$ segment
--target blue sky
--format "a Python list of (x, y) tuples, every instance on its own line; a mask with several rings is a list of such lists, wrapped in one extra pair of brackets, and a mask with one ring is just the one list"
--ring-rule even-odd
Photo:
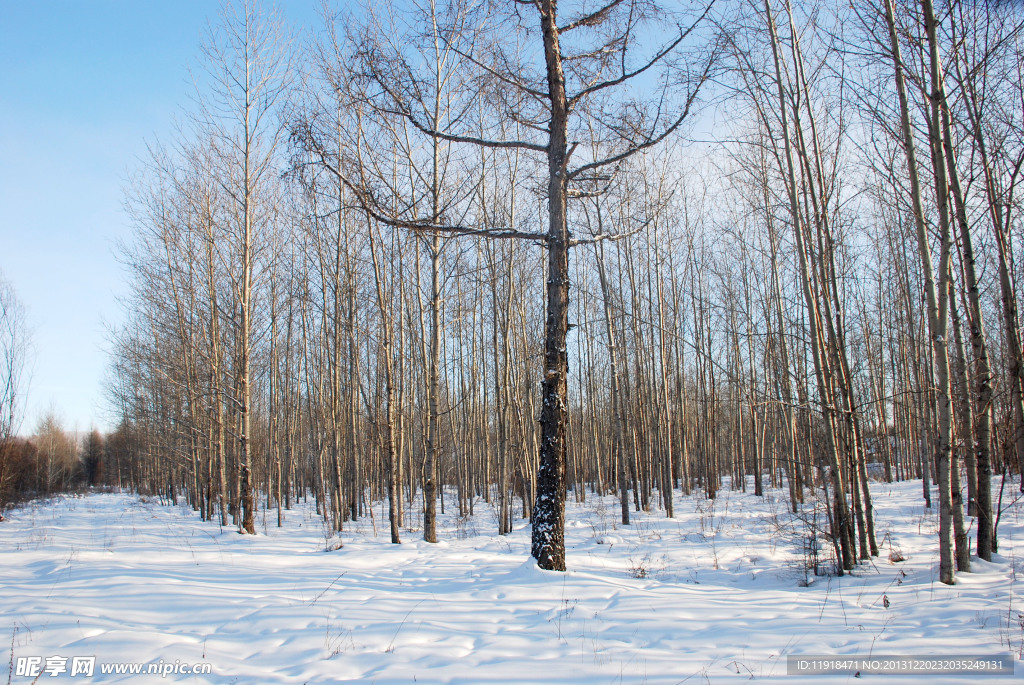
[[(106, 328), (120, 322), (118, 295), (124, 292), (124, 273), (115, 257), (115, 242), (128, 236), (131, 228), (122, 207), (124, 184), (145, 153), (147, 141), (170, 138), (192, 91), (189, 65), (196, 66), (207, 21), (216, 21), (220, 3), (200, 0), (0, 0), (0, 267), (26, 307), (33, 336), (32, 380), (22, 433), (31, 432), (42, 414), (52, 407), (71, 429), (113, 428), (101, 386), (108, 367)], [(318, 2), (305, 0), (284, 6), (290, 20), (307, 26), (316, 23)]]

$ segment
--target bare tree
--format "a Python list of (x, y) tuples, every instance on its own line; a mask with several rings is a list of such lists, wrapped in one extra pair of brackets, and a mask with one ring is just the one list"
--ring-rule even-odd
[(902, 140), (911, 187), (911, 196), (920, 263), (924, 274), (929, 336), (931, 340), (936, 379), (933, 400), (938, 420), (937, 451), (936, 457), (940, 502), (939, 523), (940, 581), (947, 584), (954, 583), (952, 551), (951, 454), (952, 450), (951, 385), (948, 345), (948, 280), (950, 275), (951, 239), (945, 159), (939, 126), (942, 75), (937, 42), (937, 29), (931, 0), (922, 0), (925, 29), (928, 37), (931, 108), (929, 131), (935, 180), (940, 242), (939, 268), (934, 267), (926, 224), (914, 133), (906, 84), (905, 70), (892, 0), (884, 0), (884, 12), (888, 31), (900, 108)]
[(4, 499), (8, 483), (13, 477), (12, 452), (6, 444), (19, 430), (24, 410), (24, 396), (28, 385), (27, 366), (29, 347), (29, 332), (25, 309), (19, 300), (13, 286), (0, 271), (0, 513), (6, 504)]
[[(391, 225), (428, 233), (526, 239), (543, 243), (547, 250), (546, 318), (540, 440), (536, 498), (532, 511), (532, 554), (543, 569), (565, 570), (564, 511), (566, 490), (569, 298), (569, 250), (573, 245), (624, 236), (601, 235), (581, 241), (569, 231), (570, 201), (634, 154), (658, 144), (682, 126), (710, 74), (716, 50), (706, 48), (682, 61), (683, 48), (693, 41), (710, 7), (699, 8), (694, 18), (668, 31), (664, 41), (651, 51), (640, 39), (646, 29), (664, 35), (665, 11), (648, 2), (615, 0), (595, 9), (584, 5), (562, 24), (556, 0), (521, 3), (506, 13), (491, 7), (471, 9), (457, 2), (441, 15), (450, 19), (437, 34), (474, 74), (478, 88), (461, 93), (451, 121), (476, 120), (472, 130), (439, 130), (421, 86), (426, 81), (411, 73), (408, 60), (384, 59), (374, 38), (381, 27), (374, 26), (360, 35), (367, 42), (358, 55), (381, 103), (376, 109), (401, 118), (429, 139), (485, 148), (515, 150), (540, 156), (546, 168), (537, 170), (538, 189), (546, 199), (547, 227), (543, 232), (511, 225), (493, 227), (464, 213), (458, 224), (449, 217), (425, 217), (409, 202), (397, 211), (377, 196), (376, 189), (382, 178), (364, 164), (351, 169), (337, 168), (308, 126), (304, 140), (346, 182), (372, 217)], [(578, 140), (586, 130), (598, 129), (601, 147), (574, 163), (573, 154), (585, 155)], [(614, 91), (646, 87), (651, 98), (616, 104), (611, 99)]]
[[(422, 521), (425, 540), (437, 540), (440, 517), (456, 493), (459, 515), (472, 514), (480, 498), (495, 508), (499, 534), (515, 531), (519, 516), (533, 521), (531, 553), (544, 569), (565, 569), (565, 500), (617, 494), (624, 524), (633, 508), (673, 515), (675, 491), (713, 499), (724, 489), (788, 487), (793, 512), (832, 540), (838, 573), (875, 554), (869, 476), (920, 480), (927, 507), (939, 483), (941, 580), (966, 566), (970, 524), (958, 498), (960, 459), (977, 512), (979, 555), (992, 550), (990, 472), (1013, 468), (1020, 402), (1018, 209), (1024, 138), (1019, 109), (1020, 30), (1014, 20), (990, 34), (969, 4), (900, 0), (840, 7), (837, 0), (726, 3), (714, 27), (705, 4), (684, 18), (650, 0), (476, 2), (423, 0), (366, 6), (358, 17), (336, 16), (311, 46), (309, 71), (297, 78), (287, 150), (278, 126), (289, 59), (275, 50), (275, 33), (252, 6), (230, 6), (209, 44), (210, 76), (191, 125), (152, 159), (133, 198), (129, 311), (117, 340), (111, 394), (122, 420), (106, 451), (106, 477), (170, 499), (185, 496), (201, 515), (252, 530), (258, 501), (283, 511), (308, 495), (333, 531), (387, 499), (391, 539)], [(728, 135), (703, 149), (671, 144), (712, 77), (718, 43), (729, 44), (737, 68), (721, 77)], [(986, 335), (983, 319), (995, 316), (1005, 335)], [(48, 480), (44, 457), (30, 487)], [(862, 18), (862, 27), (843, 25), (845, 12)], [(979, 239), (990, 222), (996, 239)]]
[(25, 309), (19, 300), (13, 285), (0, 273), (0, 442), (15, 434), (20, 424), (24, 407), (24, 395), (27, 390), (27, 367), (29, 347), (29, 332)]
[(252, 369), (254, 294), (260, 278), (266, 232), (274, 230), (277, 207), (274, 188), (282, 129), (279, 115), (291, 66), (289, 38), (279, 16), (263, 11), (254, 0), (243, 0), (239, 6), (225, 5), (220, 25), (212, 30), (204, 50), (212, 83), (211, 92), (201, 98), (201, 126), (207, 129), (215, 147), (216, 163), (215, 176), (231, 204), (228, 218), (231, 253), (227, 256), (231, 286), (237, 305), (237, 317), (231, 317), (238, 338), (236, 382), (233, 397), (239, 416), (238, 441), (239, 448), (238, 477), (242, 513), (240, 528), (247, 533), (255, 533), (255, 509), (252, 464)]
[[(1018, 81), (1012, 68), (1008, 74), (999, 59), (999, 46), (1021, 31), (1022, 25), (1015, 13), (987, 12), (987, 8), (959, 2), (949, 16), (950, 31), (954, 46), (952, 67), (956, 89), (960, 92), (969, 138), (973, 144), (984, 182), (984, 198), (996, 245), (1002, 318), (1013, 429), (1012, 443), (1017, 455), (1017, 468), (1024, 467), (1024, 362), (1022, 358), (1016, 291), (1013, 284), (1009, 241), (1014, 192), (1020, 180), (1024, 156), (1024, 148), (1011, 144), (1012, 136), (995, 134), (996, 146), (991, 150), (992, 128), (1012, 127), (1013, 114), (999, 127), (993, 114), (1009, 97), (988, 96), (1001, 72), (1007, 85)], [(971, 341), (978, 364), (975, 409), (978, 425), (974, 448), (977, 462), (976, 487), (971, 493), (978, 516), (977, 551), (982, 560), (990, 560), (994, 548), (991, 479), (992, 470), (990, 421), (993, 411), (993, 375), (984, 333), (977, 278), (974, 274), (975, 251), (971, 245), (964, 198), (957, 179), (953, 189), (957, 199), (957, 215), (964, 252), (963, 259), (971, 313)], [(948, 156), (953, 163), (952, 118), (947, 96), (942, 103)], [(955, 166), (951, 166), (951, 174), (956, 174)]]

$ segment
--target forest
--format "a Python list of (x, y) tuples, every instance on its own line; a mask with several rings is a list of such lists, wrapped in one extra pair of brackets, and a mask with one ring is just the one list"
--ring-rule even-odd
[(340, 534), (385, 501), (391, 542), (413, 535), (437, 543), (439, 511), (468, 517), (485, 505), (495, 508), (498, 535), (529, 518), (532, 555), (542, 569), (566, 570), (566, 504), (613, 495), (622, 527), (643, 511), (674, 517), (674, 498), (697, 493), (713, 502), (723, 489), (785, 488), (789, 511), (805, 517), (834, 575), (880, 555), (869, 483), (921, 480), (921, 497), (937, 511), (938, 580), (948, 585), (997, 552), (1000, 493), (1017, 489), (1024, 456), (1024, 374), (1018, 306), (1024, 269), (1019, 184), (1024, 156), (1024, 13), (1019, 3), (977, 0), (741, 0), (661, 4), (651, 0), (406, 0), (324, 10), (322, 25), (300, 33), (277, 10), (250, 2), (227, 4), (207, 35), (177, 136), (152, 142), (126, 193), (134, 233), (119, 249), (130, 283), (124, 324), (113, 333), (109, 398), (120, 419), (103, 459), (102, 481), (190, 505), (202, 518), (254, 534), (259, 511), (281, 526), (296, 502), (311, 500), (325, 523)]

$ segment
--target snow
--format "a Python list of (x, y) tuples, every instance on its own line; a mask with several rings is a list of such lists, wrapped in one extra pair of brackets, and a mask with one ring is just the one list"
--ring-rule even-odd
[[(529, 557), (529, 524), (521, 520), (509, 536), (496, 536), (496, 513), (481, 501), (474, 519), (439, 516), (440, 543), (389, 544), (383, 509), (376, 509), (377, 537), (369, 517), (346, 530), (340, 550), (309, 505), (296, 506), (278, 530), (274, 511), (262, 518), (259, 535), (249, 537), (200, 519), (192, 510), (122, 493), (101, 493), (34, 503), (13, 511), (0, 527), (0, 664), (14, 664), (20, 656), (97, 656), (95, 677), (43, 674), (37, 682), (323, 683), (349, 680), (379, 683), (713, 683), (758, 680), (795, 683), (850, 682), (853, 676), (787, 676), (787, 655), (1020, 655), (1024, 648), (1024, 603), (1016, 586), (1024, 505), (1011, 505), (1000, 520), (1000, 554), (991, 564), (973, 559), (975, 573), (960, 575), (952, 588), (937, 582), (936, 513), (923, 510), (918, 481), (896, 484), (873, 483), (880, 557), (844, 577), (813, 577), (805, 584), (803, 526), (788, 514), (784, 490), (769, 490), (766, 498), (722, 489), (716, 501), (676, 493), (676, 518), (633, 511), (631, 526), (618, 525), (618, 501), (611, 497), (569, 503), (567, 514), (568, 573), (540, 571)], [(160, 661), (210, 664), (211, 675), (116, 675), (99, 673), (99, 663)], [(907, 676), (897, 682), (961, 683), (964, 675)], [(982, 682), (1016, 681), (1019, 676), (983, 677)], [(889, 550), (898, 550), (907, 560), (891, 564)], [(13, 675), (11, 683), (32, 683), (32, 677)], [(414, 540), (417, 530), (405, 528), (402, 539)]]

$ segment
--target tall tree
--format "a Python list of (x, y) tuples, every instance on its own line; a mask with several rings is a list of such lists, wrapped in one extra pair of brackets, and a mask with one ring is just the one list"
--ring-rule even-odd
[(951, 243), (945, 160), (939, 126), (941, 76), (934, 11), (930, 0), (922, 0), (924, 28), (927, 34), (931, 101), (930, 141), (935, 178), (940, 246), (939, 268), (934, 268), (926, 223), (914, 132), (906, 83), (905, 69), (892, 0), (883, 0), (901, 119), (900, 129), (910, 183), (913, 218), (917, 236), (918, 253), (925, 282), (928, 327), (936, 379), (933, 397), (937, 420), (936, 460), (940, 500), (939, 523), (940, 581), (947, 584), (954, 583), (952, 551), (952, 504), (950, 463), (952, 450), (951, 385), (948, 345), (948, 280), (950, 273)]
[(24, 394), (27, 384), (26, 367), (29, 348), (29, 332), (25, 309), (19, 300), (13, 286), (0, 271), (0, 513), (7, 504), (5, 500), (9, 483), (15, 478), (14, 445), (7, 445), (19, 428), (24, 407)]
[(238, 339), (236, 376), (232, 398), (239, 417), (238, 442), (238, 476), (241, 512), (240, 529), (255, 534), (255, 503), (252, 449), (252, 359), (256, 326), (254, 322), (255, 294), (261, 278), (266, 234), (274, 229), (276, 206), (275, 182), (283, 129), (279, 116), (288, 81), (291, 50), (286, 30), (278, 13), (265, 11), (253, 0), (242, 0), (239, 5), (225, 4), (219, 26), (212, 28), (204, 49), (211, 86), (209, 93), (201, 94), (201, 126), (206, 129), (215, 146), (217, 167), (214, 173), (231, 203), (227, 233), (230, 237), (229, 276), (238, 314), (231, 319)]
[[(546, 196), (546, 230), (540, 232), (509, 225), (494, 229), (482, 221), (440, 222), (422, 218), (411, 206), (398, 213), (377, 197), (364, 168), (339, 170), (371, 216), (391, 225), (424, 232), (541, 241), (547, 250), (546, 311), (540, 442), (536, 497), (532, 512), (532, 554), (542, 569), (565, 570), (564, 522), (566, 483), (568, 401), (569, 251), (573, 245), (622, 237), (608, 234), (582, 240), (573, 237), (569, 229), (569, 198), (633, 155), (660, 143), (682, 125), (710, 74), (717, 51), (701, 42), (702, 50), (681, 63), (684, 50), (711, 8), (700, 8), (695, 18), (666, 31), (662, 10), (649, 3), (614, 0), (594, 10), (584, 5), (562, 24), (557, 0), (536, 0), (504, 12), (491, 6), (471, 9), (457, 2), (443, 15), (455, 19), (439, 33), (475, 74), (479, 88), (461, 94), (458, 122), (481, 110), (475, 130), (437, 130), (417, 79), (398, 78), (371, 48), (362, 52), (367, 71), (387, 103), (383, 108), (404, 119), (425, 136), (454, 143), (496, 149), (511, 149), (539, 155), (544, 165), (536, 171)], [(601, 143), (593, 155), (572, 163), (586, 130), (597, 130)], [(631, 99), (616, 106), (611, 96), (616, 91), (647, 91), (650, 99)], [(640, 38), (646, 30), (667, 37), (652, 51)]]
[(24, 405), (24, 394), (27, 382), (27, 360), (29, 348), (29, 332), (25, 309), (21, 303), (13, 286), (0, 271), (0, 442), (17, 433)]

